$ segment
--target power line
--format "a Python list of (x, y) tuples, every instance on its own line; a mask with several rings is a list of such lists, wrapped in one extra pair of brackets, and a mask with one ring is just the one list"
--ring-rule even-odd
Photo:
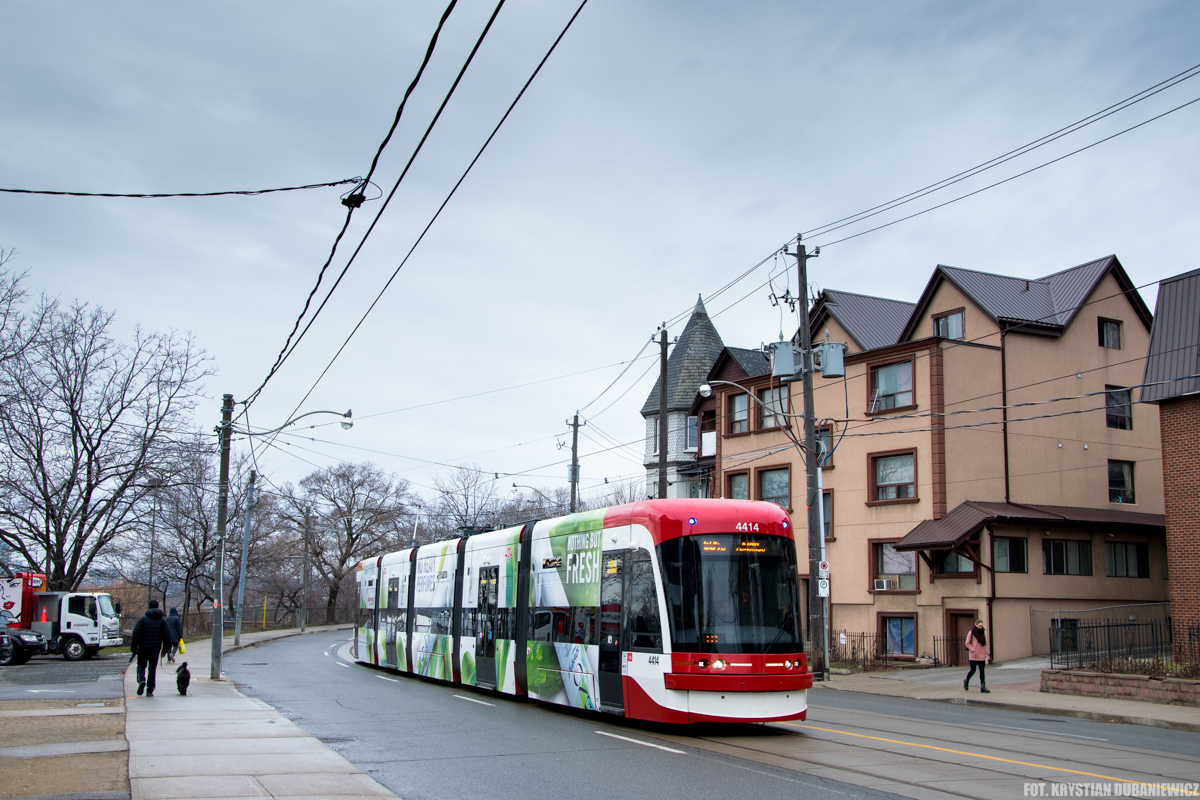
[(569, 20), (485, 141), (400, 263), (323, 370), (297, 405), (297, 410), (311, 394), (350, 342), (414, 252), (439, 216), (497, 134), (502, 126), (557, 47), (588, 1), (583, 0)]
[(1004, 179), (947, 201), (881, 225), (829, 242), (819, 243), (818, 246), (828, 247), (871, 233), (934, 211), (1014, 180), (1083, 152), (1148, 124), (1200, 101), (1199, 97), (1178, 106), (1097, 141)]
[(1128, 108), (1184, 81), (1200, 75), (1200, 65), (1195, 65), (1180, 73), (1090, 115), (1008, 152), (932, 184), (876, 206), (804, 232), (805, 236), (825, 234), (907, 203), (978, 174), (1034, 150)]
[(275, 193), (334, 187), (349, 184), (358, 184), (364, 180), (359, 177), (329, 182), (267, 189), (247, 190), (231, 190), (207, 192), (151, 193), (106, 193), (0, 188), (0, 193), (58, 196), (87, 197), (155, 199), (165, 198), (188, 197), (245, 196), (254, 196)]
[[(310, 307), (311, 303), (321, 284), (324, 276), (336, 253), (339, 243), (347, 231), (354, 213), (363, 201), (361, 187), (365, 187), (370, 182), (381, 156), (399, 123), (408, 100), (421, 79), (431, 59), (442, 30), (458, 0), (451, 0), (444, 12), (427, 47), (425, 55), (416, 74), (406, 90), (398, 108), (391, 126), (376, 151), (367, 174), (361, 181), (359, 192), (352, 192), (349, 197), (342, 199), (347, 209), (345, 219), (332, 245), (329, 255), (319, 271), (316, 282), (307, 297), (302, 309), (267, 375), (260, 384), (248, 397), (244, 404), (243, 414), (258, 396), (289, 355), (289, 349), (292, 345), (293, 338)], [(328, 294), (296, 342), (297, 345), (328, 300)], [(386, 200), (375, 217), (376, 222), (388, 204)], [(374, 221), (359, 245), (359, 250), (374, 226)], [(348, 262), (342, 274), (349, 266)]]

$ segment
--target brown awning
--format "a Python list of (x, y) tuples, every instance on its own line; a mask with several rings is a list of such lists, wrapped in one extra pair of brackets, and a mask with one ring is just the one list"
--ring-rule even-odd
[(1147, 534), (1165, 535), (1165, 515), (1110, 509), (967, 501), (958, 506), (941, 519), (923, 521), (894, 545), (895, 549), (902, 551), (953, 549), (988, 526), (995, 524), (1029, 524), (1049, 527), (1084, 526), (1105, 530), (1118, 529)]

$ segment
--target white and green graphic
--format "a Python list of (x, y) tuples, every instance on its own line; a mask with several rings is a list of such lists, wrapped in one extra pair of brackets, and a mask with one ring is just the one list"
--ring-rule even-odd
[(457, 550), (462, 540), (452, 539), (421, 547), (417, 552), (414, 612), (416, 613), (413, 640), (414, 668), (417, 674), (450, 681), (453, 677), (451, 626), (451, 617), (454, 600), (453, 595), (457, 562)]
[(572, 515), (550, 524), (538, 524), (535, 529), (532, 545), (532, 578), (530, 590), (530, 602), (532, 607), (559, 606), (598, 606), (604, 509)]

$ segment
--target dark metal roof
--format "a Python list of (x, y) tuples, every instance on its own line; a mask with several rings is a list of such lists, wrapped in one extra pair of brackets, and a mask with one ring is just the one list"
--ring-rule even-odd
[(1058, 332), (1070, 324), (1102, 278), (1111, 271), (1142, 321), (1149, 327), (1151, 315), (1116, 257), (1111, 255), (1040, 278), (1028, 279), (1011, 277), (941, 265), (937, 267), (906, 324), (900, 338), (912, 338), (941, 280), (949, 280), (998, 325), (1005, 326), (1017, 325), (1028, 329)]
[[(702, 300), (698, 299), (695, 309), (668, 358), (667, 367), (667, 410), (687, 410), (694, 400), (699, 387), (706, 379), (709, 371), (725, 346), (708, 316)], [(641, 410), (643, 416), (658, 416), (661, 377), (655, 383)]]
[(767, 374), (771, 371), (770, 360), (766, 353), (759, 350), (731, 347), (726, 348), (730, 355), (744, 371), (749, 379)]
[(1161, 282), (1144, 375), (1141, 402), (1157, 402), (1200, 392), (1200, 379), (1191, 376), (1200, 374), (1200, 270), (1195, 270)]
[(1101, 528), (1137, 529), (1141, 533), (1165, 533), (1165, 515), (1103, 508), (1070, 507), (989, 502), (966, 501), (958, 506), (941, 519), (923, 521), (897, 543), (895, 550), (949, 549), (958, 546), (985, 527), (996, 523), (1009, 524), (1031, 524), (1060, 527), (1065, 526), (1087, 526)]
[(915, 307), (912, 303), (834, 290), (824, 290), (813, 307), (811, 328), (814, 341), (819, 341), (825, 313), (834, 318), (847, 332), (863, 351), (891, 345), (896, 343)]

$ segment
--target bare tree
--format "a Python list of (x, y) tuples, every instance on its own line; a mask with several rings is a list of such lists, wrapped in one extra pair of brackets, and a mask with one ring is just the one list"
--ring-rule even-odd
[(204, 354), (187, 335), (147, 333), (137, 328), (129, 344), (113, 337), (113, 314), (83, 303), (64, 309), (52, 304), (45, 312), (40, 330), (22, 353), (0, 364), (1, 379), (9, 392), (0, 411), (0, 540), (46, 572), (50, 589), (71, 590), (81, 583), (97, 556), (118, 536), (141, 528), (150, 475), (168, 479), (178, 470), (178, 443), (171, 434), (186, 427), (208, 373)]
[(443, 536), (455, 534), (459, 529), (489, 527), (494, 525), (499, 511), (504, 501), (492, 473), (482, 472), (477, 465), (456, 467), (448, 476), (434, 478), (434, 485), (438, 493), (436, 513), (431, 516), (435, 526)]
[(324, 584), (326, 596), (326, 620), (332, 620), (343, 583), (363, 557), (398, 547), (403, 537), (402, 526), (411, 498), (408, 483), (368, 462), (360, 464), (341, 463), (312, 473), (300, 481), (299, 487), (285, 484), (278, 513), (290, 526), (298, 537), (303, 535), (305, 512), (312, 512), (312, 523), (309, 542), (310, 563)]

